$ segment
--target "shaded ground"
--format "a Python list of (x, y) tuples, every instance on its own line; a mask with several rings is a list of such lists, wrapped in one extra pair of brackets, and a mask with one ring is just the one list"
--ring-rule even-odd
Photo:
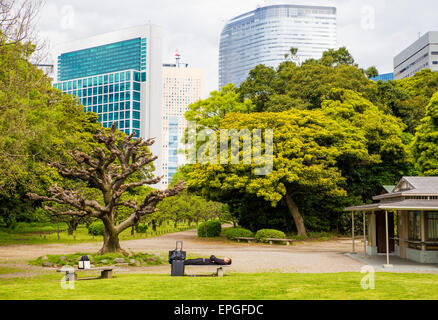
[[(242, 273), (267, 272), (331, 273), (355, 271), (360, 271), (364, 263), (353, 259), (343, 254), (351, 251), (351, 240), (347, 238), (321, 242), (317, 241), (296, 242), (293, 246), (276, 245), (250, 244), (219, 240), (197, 239), (195, 230), (165, 235), (160, 237), (125, 241), (121, 242), (122, 247), (126, 249), (151, 253), (160, 253), (165, 259), (168, 251), (173, 249), (177, 240), (184, 240), (184, 250), (192, 255), (207, 256), (213, 254), (219, 257), (230, 255), (233, 259), (232, 271)], [(38, 272), (52, 272), (54, 271), (26, 265), (28, 261), (49, 254), (67, 254), (79, 252), (96, 252), (101, 247), (101, 243), (83, 243), (74, 245), (60, 244), (34, 245), (13, 245), (0, 247), (0, 266), (16, 267), (26, 269), (22, 274), (30, 276)], [(120, 267), (118, 272), (128, 272), (169, 273), (169, 265), (138, 268)], [(361, 245), (358, 240), (356, 248), (360, 249)], [(0, 275), (1, 278), (12, 276), (12, 275)]]

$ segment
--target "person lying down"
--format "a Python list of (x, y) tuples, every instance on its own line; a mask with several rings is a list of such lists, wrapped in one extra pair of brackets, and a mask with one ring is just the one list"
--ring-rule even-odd
[(211, 255), (209, 259), (202, 258), (192, 259), (185, 260), (184, 265), (231, 265), (232, 261), (233, 260), (229, 257), (225, 257), (224, 259), (219, 259), (217, 258), (213, 255)]

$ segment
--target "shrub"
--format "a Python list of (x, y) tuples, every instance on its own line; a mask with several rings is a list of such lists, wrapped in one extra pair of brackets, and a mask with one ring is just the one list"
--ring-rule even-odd
[(104, 234), (104, 225), (102, 221), (96, 221), (89, 225), (88, 229), (88, 233), (95, 236), (102, 235)]
[(199, 224), (197, 232), (198, 236), (199, 237), (217, 237), (220, 235), (221, 231), (221, 223), (218, 221), (210, 221)]
[(257, 241), (266, 243), (269, 242), (263, 239), (271, 238), (280, 239), (284, 239), (287, 237), (286, 236), (284, 232), (272, 229), (264, 229), (257, 231), (257, 232), (255, 237)]
[(239, 227), (235, 228), (231, 228), (224, 230), (224, 234), (226, 238), (231, 240), (236, 238), (237, 237), (253, 237), (253, 232), (247, 229)]
[(146, 233), (148, 229), (148, 225), (146, 224), (140, 225), (140, 223), (137, 227), (137, 232), (140, 233)]

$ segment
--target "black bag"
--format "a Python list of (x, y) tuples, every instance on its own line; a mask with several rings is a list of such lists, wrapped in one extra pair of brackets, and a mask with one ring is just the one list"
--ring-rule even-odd
[[(169, 261), (170, 265), (174, 260), (185, 260), (186, 258), (186, 252), (184, 251), (182, 251), (183, 242), (181, 241), (177, 241), (176, 244), (176, 249), (171, 251), (169, 251)], [(180, 246), (178, 249), (178, 244), (180, 244)]]
[(185, 269), (184, 260), (173, 260), (171, 264), (171, 276), (184, 276), (184, 273)]

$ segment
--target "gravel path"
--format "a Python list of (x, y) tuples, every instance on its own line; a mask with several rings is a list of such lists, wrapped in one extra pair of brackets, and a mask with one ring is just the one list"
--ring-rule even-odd
[[(347, 238), (321, 242), (317, 241), (311, 241), (301, 242), (289, 247), (280, 245), (272, 245), (237, 243), (229, 241), (197, 239), (195, 230), (183, 232), (165, 235), (160, 237), (125, 241), (120, 242), (122, 247), (133, 251), (151, 252), (165, 254), (174, 248), (176, 239), (184, 241), (184, 250), (193, 255), (207, 256), (213, 254), (219, 257), (231, 256), (233, 260), (232, 271), (241, 273), (264, 272), (333, 273), (342, 272), (358, 272), (364, 264), (343, 254), (351, 251), (351, 240)], [(26, 261), (48, 254), (66, 254), (80, 252), (94, 252), (101, 248), (101, 243), (83, 243), (74, 245), (58, 244), (36, 245), (20, 245), (0, 246), (0, 265), (19, 266), (24, 266)], [(141, 268), (120, 268), (121, 272), (128, 272), (169, 273), (169, 265), (164, 266)], [(356, 247), (360, 251), (361, 245), (358, 240)]]

